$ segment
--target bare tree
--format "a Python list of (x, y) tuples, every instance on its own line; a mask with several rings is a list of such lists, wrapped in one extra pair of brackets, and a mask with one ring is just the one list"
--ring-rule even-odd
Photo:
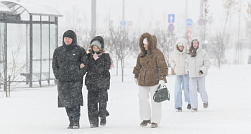
[[(4, 68), (2, 65), (3, 70), (0, 70), (0, 74), (1, 74), (3, 74), (5, 70), (6, 69), (8, 73), (8, 75), (10, 78), (9, 84), (12, 84), (14, 80), (15, 82), (17, 78), (17, 77), (21, 75), (20, 74), (24, 69), (25, 71), (26, 66), (29, 62), (28, 60), (27, 63), (19, 62), (17, 61), (20, 61), (20, 52), (22, 47), (21, 43), (19, 43), (16, 48), (17, 49), (15, 49), (11, 51), (11, 55), (7, 64), (7, 68)], [(3, 57), (3, 54), (8, 52), (4, 52), (2, 48), (0, 50), (1, 50), (0, 55), (1, 55), (0, 57)], [(1, 75), (0, 76), (1, 81), (3, 81), (4, 77)], [(8, 46), (10, 47), (12, 46), (11, 44), (13, 43), (8, 43), (7, 47)], [(1, 66), (4, 61), (3, 62), (1, 58), (0, 64)], [(2, 43), (1, 41), (0, 43)], [(0, 46), (2, 46), (1, 44)]]
[(228, 48), (230, 40), (230, 36), (231, 35), (227, 34), (227, 26), (228, 22), (229, 22), (233, 7), (235, 5), (235, 1), (233, 0), (222, 0), (223, 4), (223, 6), (225, 13), (225, 17), (223, 22), (223, 26), (222, 30), (221, 30), (216, 33), (216, 36), (212, 37), (212, 38), (209, 43), (211, 44), (210, 48), (213, 54), (213, 55), (217, 60), (217, 65), (220, 70), (220, 68), (222, 63), (223, 63), (225, 56), (226, 49)]
[(236, 49), (236, 53), (237, 57), (236, 55), (237, 59), (236, 58), (237, 62), (238, 63), (242, 63), (241, 59), (242, 61), (242, 51), (241, 53), (242, 49), (242, 45), (239, 41), (240, 32), (240, 28), (241, 16), (242, 6), (243, 0), (238, 0), (237, 4), (236, 2), (237, 6), (239, 6), (237, 9), (237, 11), (239, 14), (238, 30), (237, 40)]
[[(207, 23), (212, 17), (212, 15), (209, 15), (209, 9), (208, 0), (204, 0), (203, 2), (204, 6), (204, 12), (203, 10), (204, 17), (203, 15), (204, 19), (204, 27), (202, 39), (203, 45), (205, 43), (207, 34)], [(205, 45), (204, 46), (204, 47), (207, 51), (207, 46)]]
[(154, 34), (157, 38), (157, 44), (158, 44), (157, 46), (163, 53), (167, 64), (169, 65), (169, 59), (170, 55), (173, 50), (173, 47), (176, 41), (176, 38), (174, 33), (172, 32), (165, 31), (164, 29), (155, 29)]
[(212, 38), (211, 42), (211, 46), (213, 54), (216, 59), (217, 62), (216, 63), (218, 69), (219, 69), (221, 68), (221, 64), (225, 62), (224, 59), (225, 50), (228, 48), (229, 40), (230, 35), (229, 34), (225, 34), (224, 40), (222, 40), (222, 33), (218, 33), (217, 35)]
[(110, 28), (110, 42), (112, 49), (111, 53), (115, 54), (117, 63), (116, 67), (118, 71), (118, 62), (119, 60), (121, 64), (122, 80), (123, 83), (124, 79), (124, 59), (129, 55), (132, 50), (132, 46), (131, 41), (132, 41), (129, 36), (128, 31), (128, 30), (124, 28), (118, 27), (117, 30), (115, 30), (112, 28)]
[[(247, 18), (246, 19), (249, 25), (248, 24), (247, 30), (248, 34), (247, 32), (247, 36), (250, 36), (248, 37), (249, 39), (249, 49), (251, 49), (251, 38), (250, 40), (251, 33), (251, 29), (250, 31), (251, 27), (251, 2), (247, 2), (247, 11), (246, 9), (247, 13)], [(251, 55), (251, 50), (250, 53)]]

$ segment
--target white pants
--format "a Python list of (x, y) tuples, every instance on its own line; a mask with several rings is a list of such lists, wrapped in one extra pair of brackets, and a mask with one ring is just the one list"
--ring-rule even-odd
[[(139, 95), (138, 93), (139, 98), (140, 116), (141, 120), (151, 120), (151, 122), (159, 124), (161, 119), (162, 113), (162, 108), (161, 103), (154, 102), (153, 100), (153, 96), (159, 85), (154, 85), (156, 86), (139, 86)], [(152, 111), (151, 109), (149, 99), (149, 92), (150, 94), (150, 98), (152, 106)]]
[(204, 103), (208, 102), (208, 97), (207, 93), (205, 89), (205, 77), (196, 77), (194, 78), (189, 78), (189, 91), (190, 95), (191, 107), (194, 108), (198, 108), (198, 103), (197, 92), (200, 93), (203, 104)]

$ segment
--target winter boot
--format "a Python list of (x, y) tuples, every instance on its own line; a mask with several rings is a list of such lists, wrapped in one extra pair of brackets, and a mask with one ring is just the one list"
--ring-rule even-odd
[(151, 128), (157, 128), (158, 126), (158, 124), (156, 123), (151, 123)]
[(96, 119), (96, 117), (91, 120), (93, 121), (90, 121), (90, 128), (95, 128), (99, 127), (99, 118), (97, 117)]
[(192, 109), (191, 108), (191, 104), (188, 104), (187, 107), (188, 110)]
[(96, 128), (100, 126), (94, 124), (90, 124), (90, 128)]
[(197, 108), (192, 108), (192, 112), (197, 112), (198, 111)]
[(176, 108), (176, 112), (182, 112), (182, 108), (181, 107), (177, 107), (179, 108)]
[(80, 128), (79, 123), (79, 119), (73, 119), (72, 129), (79, 129)]
[(71, 118), (69, 118), (70, 124), (69, 123), (68, 129), (73, 129), (73, 119)]
[(106, 117), (102, 118), (101, 119), (100, 124), (101, 126), (105, 126), (106, 124)]
[(204, 103), (203, 102), (203, 107), (206, 108), (208, 107), (208, 102)]
[(149, 120), (143, 120), (140, 125), (143, 127), (148, 126), (146, 125), (151, 123), (151, 121)]

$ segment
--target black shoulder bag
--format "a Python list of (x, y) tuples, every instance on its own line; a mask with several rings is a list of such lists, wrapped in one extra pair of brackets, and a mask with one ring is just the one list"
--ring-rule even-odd
[(156, 90), (154, 95), (153, 98), (154, 102), (159, 102), (157, 103), (162, 102), (167, 100), (170, 101), (170, 94), (166, 86), (164, 86), (161, 88), (160, 89), (161, 85), (159, 85), (157, 90)]

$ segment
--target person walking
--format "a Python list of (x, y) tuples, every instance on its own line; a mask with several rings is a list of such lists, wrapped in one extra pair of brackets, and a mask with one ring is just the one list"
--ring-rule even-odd
[(107, 111), (108, 91), (107, 91), (110, 87), (110, 74), (109, 69), (111, 68), (112, 62), (110, 55), (104, 50), (104, 41), (102, 37), (101, 36), (97, 36), (91, 40), (91, 44), (88, 51), (89, 52), (87, 55), (88, 59), (87, 74), (85, 80), (85, 84), (87, 88), (88, 92), (88, 115), (91, 129), (92, 128), (100, 127), (99, 126), (99, 116), (100, 118), (100, 123), (101, 127), (106, 125), (106, 117), (109, 116), (109, 112)]
[(192, 110), (193, 111), (197, 112), (198, 110), (198, 103), (197, 92), (199, 92), (200, 93), (203, 104), (203, 107), (206, 108), (208, 107), (208, 95), (206, 91), (205, 84), (205, 77), (207, 76), (209, 67), (210, 67), (210, 58), (208, 54), (202, 47), (200, 39), (198, 37), (194, 37), (191, 42), (191, 46), (190, 46), (186, 64), (186, 69), (189, 75), (189, 91), (191, 104)]
[(171, 56), (170, 61), (171, 67), (173, 68), (176, 75), (175, 82), (174, 92), (175, 108), (177, 111), (178, 112), (182, 112), (182, 89), (184, 92), (185, 102), (189, 103), (188, 104), (186, 108), (190, 110), (191, 108), (189, 92), (189, 77), (187, 73), (185, 68), (187, 53), (187, 40), (183, 38), (179, 38), (174, 46), (174, 51)]
[[(168, 68), (163, 54), (157, 47), (157, 39), (155, 36), (148, 33), (143, 33), (140, 38), (139, 41), (139, 46), (141, 51), (137, 58), (136, 66), (134, 68), (133, 72), (135, 81), (139, 86), (139, 102), (140, 116), (141, 120), (143, 120), (140, 125), (143, 127), (149, 125), (147, 124), (151, 124), (151, 128), (156, 128), (159, 124), (161, 119), (162, 113), (162, 108), (161, 103), (154, 102), (153, 100), (153, 96), (159, 85), (163, 86), (166, 82), (166, 77), (168, 73)], [(148, 100), (149, 98), (149, 93), (150, 93), (150, 95), (152, 107), (150, 107), (150, 104)]]
[(68, 129), (79, 129), (80, 110), (80, 106), (83, 106), (83, 97), (82, 93), (83, 81), (83, 77), (86, 73), (86, 69), (85, 65), (87, 65), (86, 53), (85, 49), (77, 45), (77, 37), (74, 31), (70, 30), (67, 30), (63, 35), (63, 45), (55, 49), (53, 56), (52, 66), (55, 77), (58, 81), (57, 90), (58, 88), (58, 107), (65, 107), (70, 123), (68, 127)]

